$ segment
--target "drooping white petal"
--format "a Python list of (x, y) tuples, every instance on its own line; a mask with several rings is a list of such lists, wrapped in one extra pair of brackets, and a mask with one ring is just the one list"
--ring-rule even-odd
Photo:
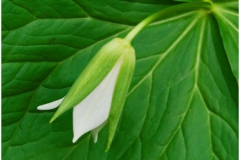
[(102, 123), (102, 124), (91, 131), (93, 137), (94, 143), (96, 143), (98, 139), (98, 132), (106, 125), (108, 121), (107, 120)]
[(120, 58), (116, 65), (113, 68), (104, 79), (87, 97), (73, 109), (73, 130), (74, 132), (73, 143), (77, 141), (77, 139), (83, 135), (85, 133), (96, 128), (102, 124), (102, 123), (108, 119), (108, 117), (111, 105), (112, 99), (117, 77), (122, 63), (122, 59)]
[(38, 106), (37, 109), (40, 110), (49, 110), (57, 108), (62, 102), (64, 98), (64, 97), (60, 99), (46, 104)]

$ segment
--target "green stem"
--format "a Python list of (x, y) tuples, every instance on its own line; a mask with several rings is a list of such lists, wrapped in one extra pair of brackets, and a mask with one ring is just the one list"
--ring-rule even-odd
[(152, 22), (158, 20), (162, 18), (165, 18), (170, 17), (177, 14), (181, 14), (183, 12), (190, 11), (194, 10), (203, 9), (210, 11), (212, 6), (212, 3), (210, 2), (192, 2), (190, 3), (186, 3), (173, 6), (162, 10), (151, 15), (142, 21), (129, 32), (129, 33), (124, 39), (131, 43), (131, 42), (136, 35), (145, 27)]

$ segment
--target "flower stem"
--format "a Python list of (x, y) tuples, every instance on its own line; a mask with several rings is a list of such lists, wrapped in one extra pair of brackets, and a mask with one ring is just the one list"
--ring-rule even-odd
[(192, 2), (190, 3), (186, 3), (177, 5), (170, 7), (167, 8), (153, 14), (148, 17), (142, 21), (130, 31), (128, 35), (124, 38), (125, 40), (131, 43), (131, 42), (136, 35), (145, 27), (152, 22), (158, 20), (162, 18), (165, 18), (170, 17), (177, 14), (181, 14), (183, 12), (196, 10), (200, 9), (204, 9), (210, 11), (212, 6), (212, 3), (210, 2)]

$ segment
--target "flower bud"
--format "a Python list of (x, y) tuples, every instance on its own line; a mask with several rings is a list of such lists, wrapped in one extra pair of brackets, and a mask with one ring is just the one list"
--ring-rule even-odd
[(107, 150), (109, 149), (115, 133), (122, 111), (127, 94), (133, 74), (135, 65), (135, 51), (129, 42), (123, 39), (115, 38), (101, 48), (77, 79), (67, 94), (64, 98), (38, 107), (39, 110), (51, 109), (56, 107), (61, 104), (57, 111), (52, 118), (50, 122), (54, 121), (58, 117), (69, 109), (73, 108), (73, 126), (74, 134), (73, 143), (86, 132), (91, 131), (96, 143), (97, 139), (98, 133), (108, 121), (109, 124)]

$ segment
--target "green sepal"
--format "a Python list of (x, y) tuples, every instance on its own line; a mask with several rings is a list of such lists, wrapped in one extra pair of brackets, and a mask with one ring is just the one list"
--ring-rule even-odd
[(110, 147), (113, 140), (116, 129), (119, 122), (120, 116), (121, 116), (124, 104), (127, 97), (127, 95), (130, 85), (133, 76), (135, 65), (135, 52), (133, 47), (129, 44), (129, 46), (128, 50), (125, 51), (123, 55), (123, 60), (119, 73), (114, 91), (113, 100), (112, 98), (112, 103), (108, 120), (108, 137), (107, 142), (106, 151), (108, 151)]
[(50, 123), (53, 121), (62, 114), (68, 110), (74, 107), (87, 97), (100, 83), (106, 76), (115, 65), (121, 56), (125, 49), (126, 45), (123, 41), (122, 39), (116, 38), (115, 38), (102, 47), (80, 75), (79, 76), (67, 94), (62, 103), (50, 121)]

